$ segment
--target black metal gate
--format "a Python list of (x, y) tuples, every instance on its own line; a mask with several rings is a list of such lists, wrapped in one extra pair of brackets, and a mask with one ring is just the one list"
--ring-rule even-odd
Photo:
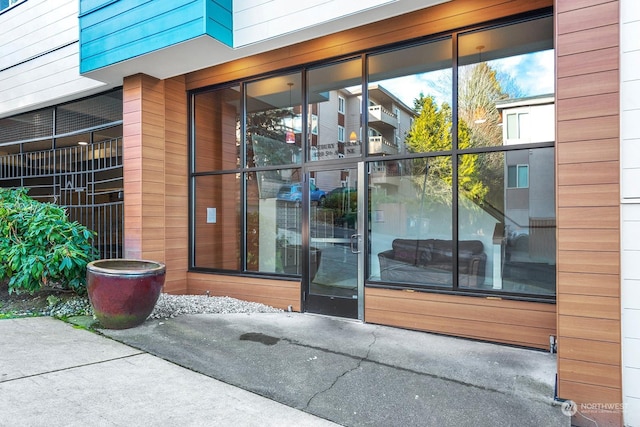
[(94, 242), (100, 253), (100, 258), (120, 258), (122, 254), (124, 211), (123, 201), (122, 137), (83, 145), (77, 145), (55, 149), (4, 155), (0, 155), (0, 187), (29, 187), (29, 195), (37, 200), (55, 203), (66, 208), (70, 219), (79, 222), (97, 233)]

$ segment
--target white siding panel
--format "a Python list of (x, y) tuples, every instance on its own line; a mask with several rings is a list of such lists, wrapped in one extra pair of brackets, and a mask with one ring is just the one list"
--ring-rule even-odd
[[(621, 46), (622, 52), (629, 52), (633, 51), (640, 50), (640, 37), (626, 37), (621, 39)], [(624, 30), (636, 34), (640, 34), (640, 20), (636, 20), (638, 21), (631, 22), (623, 25), (627, 28)]]
[(621, 68), (620, 72), (622, 81), (626, 82), (640, 79), (640, 67), (636, 66), (640, 63), (640, 50), (635, 51), (624, 53), (621, 57)]
[(621, 1), (620, 7), (621, 23), (626, 23), (634, 21), (640, 21), (640, 2), (632, 0)]
[(78, 40), (78, 0), (59, 0), (55, 1), (31, 0), (1, 15), (0, 16), (0, 49), (3, 53), (0, 57), (0, 70), (11, 66)]
[[(623, 106), (625, 110), (640, 110), (640, 97), (637, 96), (640, 92), (640, 79), (636, 79), (638, 80), (633, 80), (622, 82), (621, 87), (621, 101)], [(640, 28), (638, 34), (640, 35)], [(637, 38), (640, 40), (640, 36)]]
[[(621, 176), (623, 184), (622, 185), (621, 194), (623, 199), (640, 199), (640, 168), (629, 168), (627, 169), (623, 169)], [(627, 231), (625, 230), (623, 233)]]
[[(622, 309), (628, 309), (635, 310), (640, 312), (640, 280), (631, 280), (627, 279), (622, 281)], [(633, 333), (635, 337), (640, 339), (640, 327), (631, 331), (627, 331)], [(638, 357), (640, 357), (640, 352), (638, 352)], [(640, 363), (638, 365), (640, 368)]]
[(622, 287), (621, 291), (622, 325), (622, 352), (623, 360), (622, 377), (622, 386), (624, 409), (624, 424), (630, 426), (640, 426), (640, 327), (640, 243), (640, 178), (640, 128), (638, 124), (640, 120), (640, 69), (637, 65), (640, 61), (640, 3), (636, 0), (620, 0), (620, 61), (621, 65), (620, 76), (620, 99), (621, 121), (620, 128), (621, 150), (621, 194), (622, 198), (621, 215), (621, 265)]
[[(640, 126), (637, 124), (640, 123), (640, 109), (636, 110), (629, 110), (623, 106), (622, 109), (622, 117), (621, 130), (623, 139), (640, 139)], [(640, 94), (636, 94), (636, 96), (640, 96)]]
[(622, 146), (621, 148), (624, 155), (621, 159), (621, 165), (623, 169), (640, 168), (640, 139), (630, 139), (622, 141)]
[(78, 47), (77, 43), (72, 45), (26, 62), (0, 73), (0, 117), (6, 116), (66, 101), (79, 96), (97, 92), (99, 88), (104, 87), (104, 83), (79, 76), (79, 60)]
[(234, 8), (241, 2), (242, 7), (234, 11), (234, 46), (242, 46), (279, 36), (357, 13), (394, 2), (387, 0), (361, 0), (357, 2), (347, 2), (339, 0), (302, 0), (294, 3), (289, 0), (273, 0), (268, 2), (259, 2), (248, 7), (249, 1), (240, 2), (235, 1)]
[(628, 375), (627, 380), (624, 384), (626, 387), (627, 392), (629, 397), (640, 398), (640, 369), (636, 368), (628, 367), (627, 370)]
[(624, 419), (625, 425), (631, 427), (636, 426), (640, 426), (640, 398), (633, 398), (629, 397), (624, 403)]

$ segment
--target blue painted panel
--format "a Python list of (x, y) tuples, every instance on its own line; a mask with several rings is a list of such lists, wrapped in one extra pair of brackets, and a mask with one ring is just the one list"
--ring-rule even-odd
[[(125, 45), (140, 38), (147, 38), (151, 39), (161, 33), (173, 33), (183, 25), (195, 21), (202, 21), (202, 15), (197, 13), (201, 11), (197, 3), (191, 3), (176, 9), (170, 8), (156, 8), (157, 13), (141, 22), (136, 15), (140, 12), (136, 9), (122, 14), (102, 23), (85, 28), (81, 28), (83, 47), (88, 48), (93, 45), (102, 44), (106, 38), (117, 44)], [(201, 27), (197, 35), (203, 35)], [(148, 4), (153, 6), (152, 1)], [(87, 52), (91, 54), (96, 52)]]
[(233, 47), (233, 23), (231, 5), (231, 0), (209, 0), (207, 3), (207, 12), (206, 33), (223, 43)]
[(80, 10), (79, 12), (80, 16), (105, 6), (118, 1), (119, 0), (82, 0), (78, 3), (80, 3)]
[(123, 61), (207, 34), (228, 45), (232, 45), (233, 36), (232, 13), (232, 0), (80, 0), (80, 72), (86, 72), (108, 66), (117, 62)]

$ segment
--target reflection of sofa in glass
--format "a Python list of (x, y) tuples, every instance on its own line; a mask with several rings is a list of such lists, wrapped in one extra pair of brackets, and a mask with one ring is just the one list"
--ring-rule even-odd
[[(452, 285), (452, 268), (453, 264), (451, 240), (427, 239), (395, 239), (392, 243), (392, 249), (378, 254), (380, 265), (381, 280), (385, 281), (427, 284)], [(458, 267), (459, 271), (459, 287), (477, 287), (483, 284), (485, 276), (486, 260), (487, 259), (482, 242), (478, 240), (459, 241)]]

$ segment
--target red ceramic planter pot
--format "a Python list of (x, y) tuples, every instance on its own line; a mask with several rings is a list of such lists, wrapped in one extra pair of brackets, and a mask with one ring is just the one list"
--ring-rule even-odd
[(134, 327), (143, 323), (153, 310), (164, 284), (165, 276), (165, 264), (153, 261), (128, 259), (107, 259), (90, 262), (87, 266), (87, 286), (88, 296), (96, 317), (102, 327), (109, 329), (124, 329)]

